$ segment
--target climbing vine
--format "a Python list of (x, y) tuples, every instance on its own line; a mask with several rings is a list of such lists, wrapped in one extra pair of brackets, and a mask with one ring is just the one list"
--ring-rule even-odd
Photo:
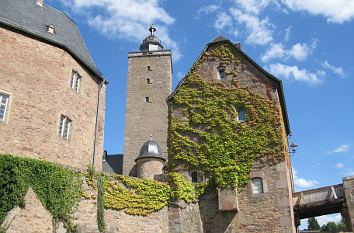
[(169, 174), (171, 189), (171, 194), (172, 198), (179, 200), (183, 200), (187, 202), (190, 202), (196, 200), (196, 193), (193, 185), (183, 177), (184, 176), (179, 173), (173, 172), (169, 173)]
[(45, 161), (16, 157), (9, 155), (0, 155), (0, 225), (4, 222), (7, 212), (18, 206), (25, 207), (24, 197), (27, 192), (29, 187), (32, 187), (44, 207), (52, 214), (54, 221), (63, 221), (65, 226), (69, 232), (76, 232), (76, 227), (71, 221), (72, 214), (81, 197), (81, 191), (82, 183), (81, 174)]
[(111, 209), (122, 210), (126, 213), (132, 215), (140, 215), (144, 216), (151, 213), (159, 210), (166, 206), (171, 196), (171, 192), (170, 187), (166, 184), (146, 179), (138, 179), (120, 175), (112, 174), (104, 174), (104, 190), (105, 208)]
[[(243, 188), (248, 182), (254, 159), (266, 157), (268, 161), (278, 161), (283, 159), (282, 142), (279, 114), (273, 102), (246, 89), (237, 87), (234, 73), (228, 73), (233, 76), (228, 85), (224, 85), (220, 82), (214, 82), (203, 79), (196, 71), (202, 62), (211, 57), (218, 58), (222, 64), (238, 63), (241, 58), (235, 58), (231, 46), (213, 46), (210, 51), (204, 53), (188, 74), (183, 83), (171, 99), (170, 107), (169, 142), (169, 170), (175, 170), (181, 166), (189, 169), (202, 171), (205, 175), (219, 187), (234, 187)], [(246, 122), (239, 122), (237, 118), (239, 106), (246, 109)]]

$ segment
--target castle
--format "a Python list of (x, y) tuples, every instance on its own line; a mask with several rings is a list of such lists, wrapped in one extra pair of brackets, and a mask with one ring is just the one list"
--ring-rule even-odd
[[(78, 192), (77, 203), (69, 214), (57, 217), (48, 195), (42, 195), (31, 181), (27, 181), (23, 208), (17, 203), (5, 211), (0, 200), (0, 221), (3, 214), (9, 232), (74, 232), (130, 232), (213, 233), (236, 232), (295, 233), (300, 219), (328, 213), (341, 212), (346, 218), (349, 227), (353, 228), (354, 218), (354, 178), (344, 178), (343, 184), (300, 193), (294, 193), (288, 138), (290, 128), (281, 81), (263, 69), (242, 50), (240, 45), (220, 36), (209, 42), (187, 74), (172, 93), (172, 52), (164, 49), (163, 44), (155, 34), (156, 28), (150, 27), (150, 34), (143, 40), (139, 51), (128, 53), (128, 78), (123, 161), (105, 155), (102, 163), (104, 133), (105, 87), (108, 83), (95, 65), (80, 35), (76, 24), (66, 15), (44, 4), (42, 0), (2, 0), (0, 4), (0, 132), (0, 170), (5, 173), (6, 159), (13, 160), (5, 154), (18, 155), (30, 164), (38, 159), (51, 162), (65, 175), (72, 170), (82, 173), (92, 164), (96, 171), (121, 171), (124, 176), (102, 175), (103, 182), (91, 175), (83, 175), (82, 191)], [(306, 196), (325, 198), (314, 201)]]

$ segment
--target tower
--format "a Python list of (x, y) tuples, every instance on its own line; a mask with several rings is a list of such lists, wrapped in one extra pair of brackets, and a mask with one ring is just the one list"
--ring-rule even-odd
[(155, 34), (156, 29), (152, 26), (149, 28), (150, 34), (143, 41), (138, 52), (132, 52), (128, 53), (128, 72), (125, 121), (124, 144), (123, 174), (135, 176), (136, 174), (135, 160), (138, 156), (142, 145), (145, 143), (147, 138), (152, 135), (157, 143), (161, 146), (162, 154), (166, 156), (167, 150), (168, 111), (167, 98), (171, 93), (172, 79), (172, 55), (170, 50), (164, 50), (160, 40)]

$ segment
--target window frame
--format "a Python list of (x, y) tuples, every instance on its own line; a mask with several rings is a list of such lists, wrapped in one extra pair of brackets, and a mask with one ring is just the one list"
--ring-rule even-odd
[[(225, 66), (221, 66), (217, 68), (218, 74), (218, 79), (221, 80), (226, 80), (226, 74), (225, 70), (226, 72), (226, 68)], [(221, 70), (223, 75), (221, 77), (221, 72), (220, 72)]]
[(80, 72), (78, 72), (74, 70), (72, 70), (70, 82), (70, 88), (74, 90), (78, 93), (79, 93), (81, 89), (82, 77), (79, 73)]
[[(237, 113), (237, 121), (241, 123), (246, 122), (246, 111), (245, 107), (242, 106), (238, 106), (236, 109)], [(243, 119), (240, 119), (240, 112), (241, 112), (240, 110), (244, 111), (243, 112)]]
[(151, 99), (150, 96), (145, 96), (145, 103), (151, 103)]
[(199, 176), (198, 171), (194, 170), (190, 171), (190, 174), (191, 182), (195, 184), (195, 183), (199, 183)]
[(62, 114), (60, 117), (59, 122), (59, 136), (62, 138), (66, 140), (69, 140), (71, 135), (72, 121), (70, 118)]
[[(263, 178), (259, 177), (253, 177), (251, 180), (251, 193), (254, 195), (261, 195), (265, 193), (264, 181)], [(255, 181), (260, 181), (260, 185), (262, 186), (258, 187), (255, 185)], [(257, 191), (259, 187), (260, 188), (259, 192), (256, 192), (256, 189)]]
[[(0, 98), (1, 96), (0, 106), (4, 106), (4, 113), (2, 118), (0, 118), (0, 122), (7, 122), (8, 118), (9, 107), (10, 103), (10, 96), (12, 96), (8, 93), (1, 91), (0, 92)], [(3, 97), (3, 96), (8, 98), (6, 98), (6, 104), (2, 103)]]

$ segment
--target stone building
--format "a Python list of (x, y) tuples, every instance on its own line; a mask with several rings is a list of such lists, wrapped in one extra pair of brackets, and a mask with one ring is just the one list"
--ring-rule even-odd
[(81, 37), (76, 24), (64, 13), (50, 7), (43, 3), (43, 0), (1, 0), (0, 5), (0, 102), (0, 153), (42, 159), (78, 169), (85, 170), (93, 161), (94, 153), (96, 158), (95, 165), (97, 169), (101, 170), (102, 163), (104, 130), (105, 96), (106, 82), (100, 72), (96, 67)]

